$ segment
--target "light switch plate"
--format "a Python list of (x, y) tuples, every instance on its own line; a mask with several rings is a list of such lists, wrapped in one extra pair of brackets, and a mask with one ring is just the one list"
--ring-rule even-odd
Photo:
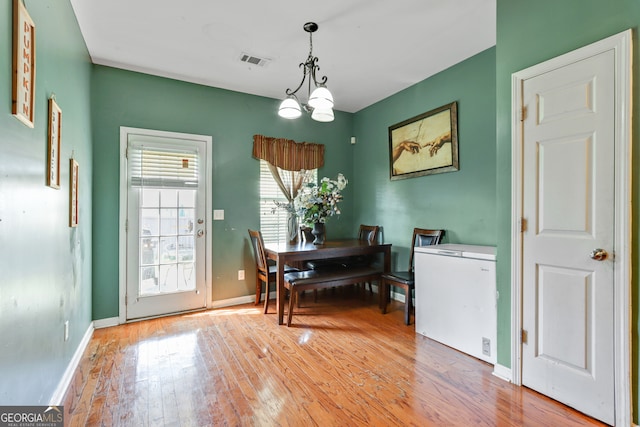
[(224, 210), (214, 210), (213, 213), (213, 220), (224, 220)]

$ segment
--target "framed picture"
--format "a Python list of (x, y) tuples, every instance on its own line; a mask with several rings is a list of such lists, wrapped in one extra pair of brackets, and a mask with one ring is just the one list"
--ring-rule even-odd
[(53, 188), (60, 189), (60, 159), (61, 137), (61, 128), (62, 112), (52, 96), (49, 100), (48, 136), (48, 150), (47, 181), (47, 185)]
[(395, 180), (459, 170), (458, 159), (457, 114), (457, 102), (453, 102), (389, 127), (390, 179)]
[(79, 220), (79, 166), (73, 157), (70, 161), (70, 204), (69, 227), (77, 227)]
[(30, 128), (34, 128), (35, 74), (35, 25), (21, 0), (13, 0), (13, 54), (12, 63), (13, 67), (12, 114), (19, 120)]

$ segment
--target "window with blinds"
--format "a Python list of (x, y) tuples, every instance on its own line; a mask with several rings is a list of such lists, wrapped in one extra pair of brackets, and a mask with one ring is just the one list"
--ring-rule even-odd
[[(268, 163), (264, 160), (260, 160), (260, 228), (265, 242), (287, 241), (287, 218), (288, 214), (286, 210), (276, 207), (275, 201), (287, 204), (287, 200), (282, 193), (274, 179), (268, 167)], [(311, 180), (317, 182), (317, 169), (312, 171)]]
[(127, 153), (130, 171), (131, 185), (139, 187), (190, 188), (194, 188), (198, 186), (199, 172), (198, 155), (197, 151), (190, 151), (174, 150), (165, 148), (147, 147), (143, 145), (131, 144)]

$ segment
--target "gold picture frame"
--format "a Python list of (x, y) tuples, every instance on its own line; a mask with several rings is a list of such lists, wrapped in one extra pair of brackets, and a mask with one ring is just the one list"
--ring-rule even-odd
[(79, 166), (76, 160), (72, 158), (70, 161), (70, 194), (69, 192), (70, 202), (69, 226), (74, 227), (78, 226), (79, 222)]
[(34, 128), (35, 83), (35, 65), (36, 60), (35, 37), (35, 25), (28, 13), (24, 5), (22, 0), (13, 0), (13, 46), (12, 69), (13, 73), (12, 86), (12, 114), (25, 125), (31, 128)]
[(458, 153), (457, 114), (457, 101), (448, 104), (401, 122), (389, 127), (390, 180), (395, 180), (459, 170)]
[(48, 160), (47, 167), (47, 186), (57, 189), (60, 189), (60, 159), (62, 111), (56, 102), (53, 96), (49, 99), (48, 106), (49, 115), (48, 120), (48, 151), (47, 156)]

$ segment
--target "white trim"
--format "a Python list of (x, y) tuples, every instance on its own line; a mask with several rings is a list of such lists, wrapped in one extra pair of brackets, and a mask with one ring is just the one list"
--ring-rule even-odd
[(615, 380), (614, 399), (615, 425), (630, 425), (632, 420), (631, 413), (630, 317), (631, 245), (631, 125), (632, 101), (631, 97), (632, 55), (632, 29), (620, 33), (518, 72), (512, 74), (512, 178), (511, 291), (512, 295), (511, 308), (511, 382), (521, 386), (521, 337), (519, 332), (522, 328), (522, 267), (521, 263), (522, 241), (519, 224), (522, 213), (522, 126), (518, 115), (522, 104), (522, 85), (525, 80), (575, 62), (613, 49), (615, 58), (615, 91), (616, 95), (615, 114), (615, 214), (614, 251), (616, 262), (614, 270), (614, 350)]
[[(215, 301), (211, 301), (210, 306), (211, 309), (215, 309), (239, 305), (255, 302), (255, 295), (248, 295), (245, 296)], [(273, 297), (275, 299), (275, 293)]]
[(112, 318), (107, 318), (95, 320), (93, 322), (95, 330), (96, 329), (100, 329), (114, 326), (118, 326), (121, 322), (119, 317), (110, 317)]
[(511, 369), (503, 365), (496, 363), (494, 366), (494, 370), (492, 374), (497, 377), (505, 381), (510, 382), (511, 382), (512, 374)]
[(126, 291), (126, 231), (125, 227), (127, 216), (127, 174), (126, 153), (128, 142), (128, 134), (132, 133), (154, 137), (194, 140), (205, 141), (207, 152), (205, 160), (206, 175), (204, 180), (206, 187), (205, 227), (206, 232), (205, 239), (206, 251), (205, 258), (206, 262), (205, 269), (205, 304), (210, 308), (212, 277), (212, 217), (213, 207), (211, 187), (212, 183), (212, 163), (213, 143), (212, 136), (135, 128), (121, 126), (120, 131), (120, 173), (119, 204), (119, 311), (118, 319), (120, 324), (126, 323), (126, 307), (125, 303)]
[(87, 347), (92, 337), (94, 330), (93, 322), (91, 322), (78, 346), (63, 375), (56, 389), (53, 393), (49, 404), (53, 406), (62, 406), (64, 403), (64, 399), (78, 366)]

